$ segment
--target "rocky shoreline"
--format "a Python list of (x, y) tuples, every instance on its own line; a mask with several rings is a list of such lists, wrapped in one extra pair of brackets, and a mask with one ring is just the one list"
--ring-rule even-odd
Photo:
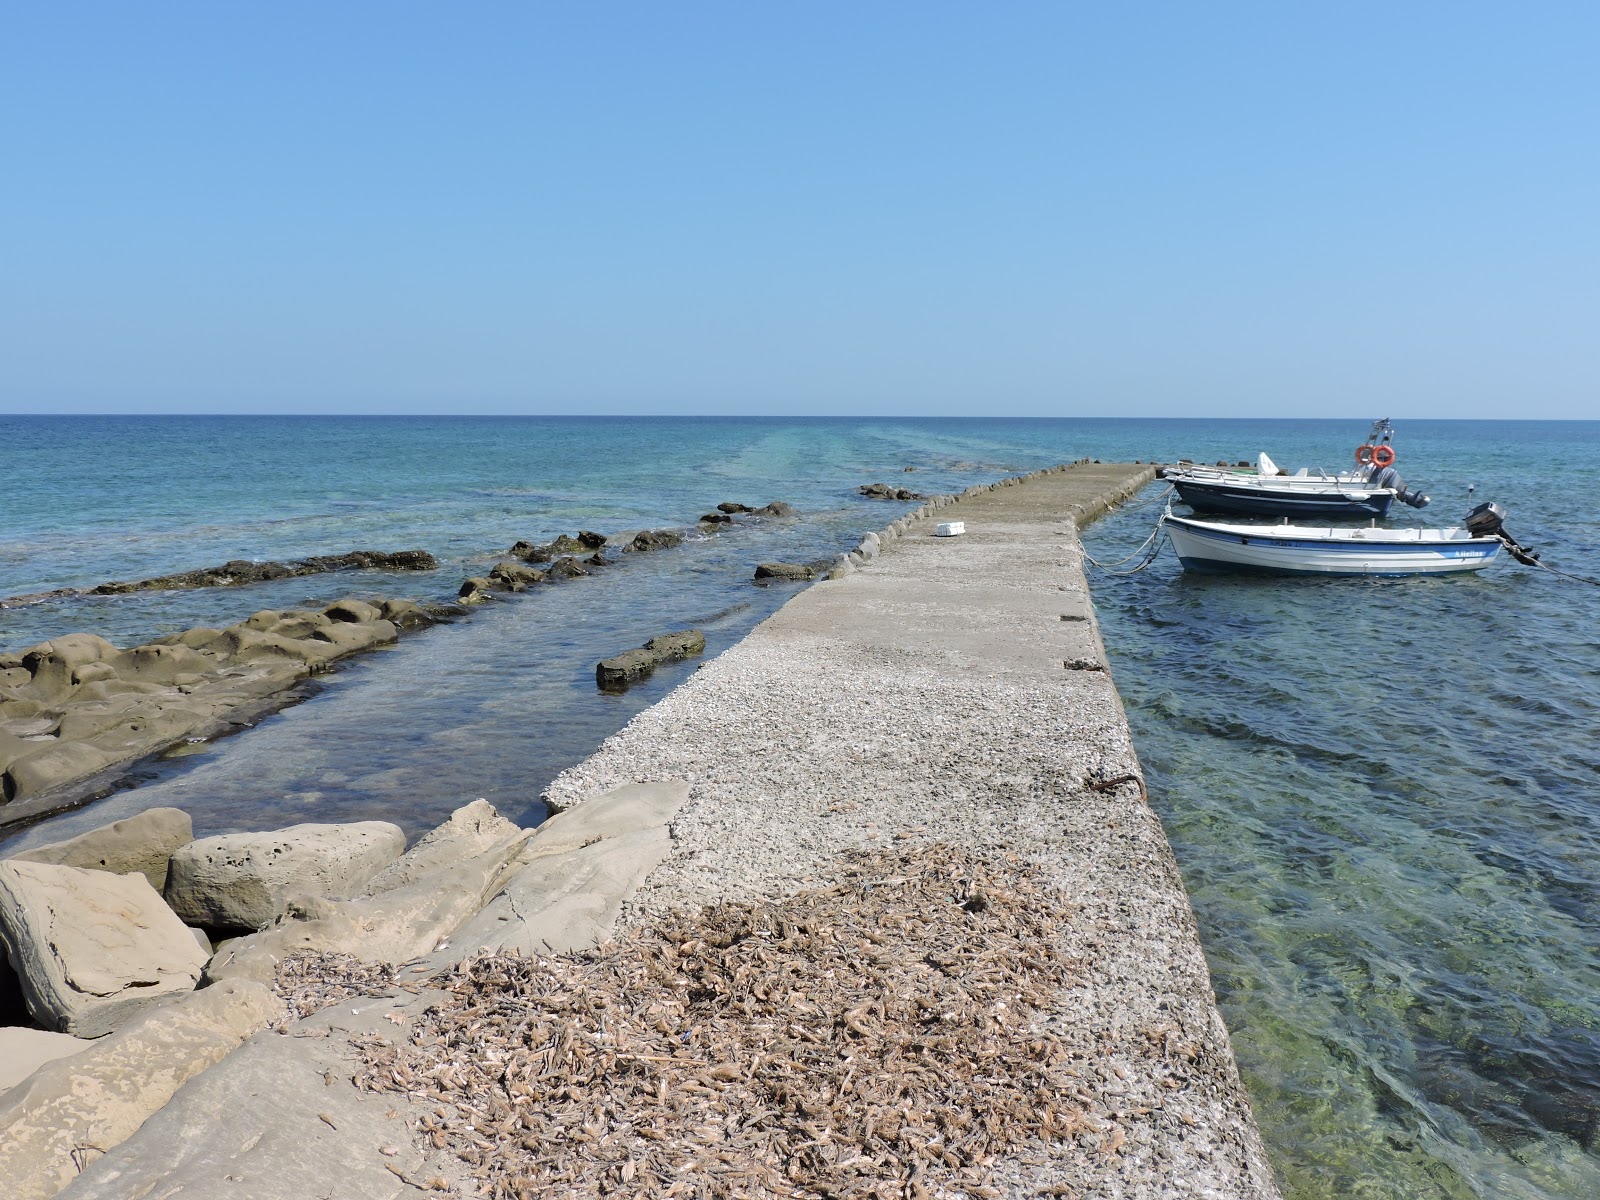
[(374, 604), (350, 597), (320, 610), (264, 610), (227, 629), (199, 627), (124, 650), (92, 634), (69, 634), (0, 659), (0, 826), (80, 803), (130, 764), (189, 740), (208, 740), (293, 701), (296, 688), (346, 656), (395, 642), (403, 631), (431, 626), (441, 615), (408, 600), (390, 599)]
[(388, 552), (357, 550), (340, 555), (316, 556), (304, 559), (283, 561), (234, 560), (216, 567), (197, 569), (133, 581), (111, 581), (87, 589), (72, 588), (0, 598), (0, 609), (12, 608), (72, 597), (119, 595), (142, 591), (229, 587), (330, 572), (369, 569), (424, 571), (437, 569), (437, 560), (423, 549)]
[[(312, 678), (351, 654), (392, 644), (401, 634), (464, 615), (468, 606), (535, 586), (588, 576), (626, 556), (682, 546), (686, 532), (665, 527), (608, 535), (584, 531), (539, 544), (520, 540), (487, 574), (463, 581), (455, 604), (387, 598), (347, 598), (320, 610), (263, 610), (224, 630), (201, 626), (124, 650), (90, 633), (69, 634), (0, 658), (0, 828), (78, 805), (105, 792), (130, 766), (187, 742), (206, 741), (244, 727), (305, 697)], [(136, 591), (236, 586), (333, 571), (360, 569), (435, 571), (439, 563), (425, 550), (390, 552), (362, 551), (281, 562), (236, 561), (216, 567), (144, 579), (12, 598), (0, 607), (70, 596), (117, 595)], [(701, 518), (695, 530), (713, 535), (745, 518), (793, 517), (793, 507), (779, 500), (758, 508), (729, 500)], [(635, 651), (622, 674), (596, 669), (603, 687), (621, 687), (666, 659), (698, 652), (664, 644)]]
[[(835, 562), (828, 574), (551, 785), (557, 815), (533, 831), (518, 830), (478, 801), (397, 858), (393, 837), (288, 830), (194, 843), (170, 815), (155, 847), (134, 855), (128, 830), (0, 865), (9, 878), (57, 870), (135, 879), (175, 898), (204, 865), (266, 904), (229, 919), (270, 921), (208, 955), (199, 980), (0, 1094), (0, 1190), (31, 1199), (225, 1194), (243, 1200), (339, 1193), (365, 1197), (538, 1194), (560, 1176), (564, 1194), (711, 1194), (736, 1180), (754, 1196), (894, 1185), (897, 1195), (1276, 1196), (1216, 1008), (1175, 864), (1147, 803), (1084, 583), (1075, 528), (1139, 488), (1151, 470), (1083, 463), (928, 501)], [(268, 886), (280, 861), (320, 841), (321, 873)], [(594, 1089), (625, 1080), (631, 1099), (599, 1112)], [(964, 519), (964, 538), (932, 538), (934, 516)], [(656, 997), (633, 1033), (625, 1010), (647, 993)], [(897, 981), (856, 993), (840, 986), (854, 977)], [(336, 883), (327, 861), (362, 864)], [(1025, 1100), (1028, 1087), (1048, 1086), (1051, 1105)], [(803, 938), (804, 912), (829, 915)], [(895, 928), (925, 929), (901, 948)]]

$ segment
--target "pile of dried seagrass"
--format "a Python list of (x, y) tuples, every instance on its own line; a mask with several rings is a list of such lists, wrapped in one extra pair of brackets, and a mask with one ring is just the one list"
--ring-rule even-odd
[(273, 1024), (281, 1028), (333, 1004), (355, 997), (390, 995), (401, 985), (395, 981), (395, 968), (379, 963), (363, 963), (357, 956), (316, 951), (299, 951), (285, 957), (277, 966), (273, 988), (286, 1005), (287, 1015)]
[(939, 847), (851, 858), (841, 885), (763, 904), (724, 904), (641, 928), (591, 954), (548, 960), (497, 954), (469, 960), (441, 983), (454, 997), (419, 1019), (409, 1043), (368, 1042), (357, 1082), (373, 1090), (407, 1093), (429, 1103), (420, 1134), (461, 1157), (492, 1197), (925, 1197), (937, 1190), (986, 1195), (984, 1163), (995, 1155), (1070, 1137), (1084, 1128), (1081, 1110), (1064, 1098), (1078, 1085), (1066, 1046), (1034, 1022), (1068, 977), (1055, 945), (1065, 908), (1029, 867)]

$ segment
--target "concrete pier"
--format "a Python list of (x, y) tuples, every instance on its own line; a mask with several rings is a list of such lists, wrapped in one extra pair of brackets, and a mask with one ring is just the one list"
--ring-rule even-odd
[[(1077, 529), (1154, 478), (1151, 466), (1081, 463), (1009, 481), (934, 504), (865, 543), (835, 578), (807, 589), (550, 787), (557, 804), (633, 781), (687, 779), (692, 799), (672, 824), (673, 853), (645, 879), (623, 921), (722, 899), (781, 895), (826, 880), (842, 851), (938, 841), (1031, 859), (1074, 901), (1079, 915), (1065, 935), (1081, 974), (1053, 1017), (1083, 1051), (1083, 1084), (1105, 1136), (1062, 1149), (1047, 1165), (1012, 1164), (1009, 1195), (1065, 1186), (1068, 1195), (1276, 1197), (1277, 1193), (1215, 1002), (1188, 900), (1164, 832), (1146, 800), (1128, 725), (1106, 663), (1085, 578)], [(963, 521), (961, 537), (934, 537), (937, 522)]]
[[(209, 969), (220, 985), (267, 996), (274, 963), (301, 949), (400, 963), (411, 986), (379, 988), (253, 1036), (215, 1065), (173, 1077), (161, 1110), (140, 1109), (115, 1136), (66, 1136), (51, 1108), (17, 1102), (11, 1131), (35, 1127), (51, 1178), (9, 1179), (0, 1154), (0, 1193), (91, 1200), (194, 1194), (265, 1200), (328, 1194), (388, 1199), (478, 1186), (436, 1131), (444, 1100), (421, 1081), (400, 1094), (357, 1088), (354, 1078), (375, 1041), (404, 1038), (445, 995), (427, 982), (463, 958), (503, 949), (538, 955), (585, 949), (664, 914), (725, 900), (781, 899), (813, 885), (834, 885), (850, 852), (951, 844), (988, 860), (1032, 863), (1067, 901), (1057, 949), (1069, 979), (1042, 1024), (1070, 1048), (1070, 1103), (1083, 1118), (1071, 1135), (992, 1165), (992, 1189), (936, 1195), (1276, 1198), (1278, 1194), (1234, 1062), (1175, 861), (1145, 792), (1127, 721), (1107, 666), (1082, 565), (1078, 528), (1151, 481), (1153, 466), (1081, 462), (935, 500), (863, 539), (826, 580), (808, 588), (552, 784), (548, 798), (568, 811), (533, 832), (450, 868), (445, 881), (356, 901), (308, 903), (304, 916), (233, 944)], [(106, 1104), (61, 1070), (33, 1091), (70, 1097), (87, 1130), (104, 1125)], [(962, 536), (933, 536), (940, 521), (964, 522)]]

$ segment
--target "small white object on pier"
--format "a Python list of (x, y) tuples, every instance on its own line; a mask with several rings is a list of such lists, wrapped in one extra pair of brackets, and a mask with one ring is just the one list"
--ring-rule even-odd
[(965, 530), (964, 522), (960, 521), (940, 522), (934, 530), (934, 536), (945, 537), (958, 536), (964, 534)]

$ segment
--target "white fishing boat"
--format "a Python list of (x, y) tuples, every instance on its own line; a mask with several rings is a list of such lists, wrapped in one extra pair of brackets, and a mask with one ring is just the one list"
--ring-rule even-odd
[(1162, 523), (1185, 570), (1214, 573), (1254, 573), (1325, 576), (1387, 577), (1478, 571), (1491, 565), (1504, 544), (1498, 533), (1479, 533), (1470, 528), (1424, 529), (1337, 528), (1283, 524), (1273, 525), (1212, 522), (1176, 516), (1168, 512)]

